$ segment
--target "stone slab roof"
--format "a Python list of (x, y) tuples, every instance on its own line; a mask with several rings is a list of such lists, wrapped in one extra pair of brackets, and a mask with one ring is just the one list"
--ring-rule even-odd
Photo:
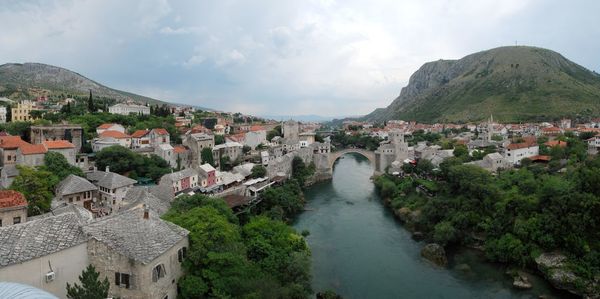
[(94, 191), (99, 189), (93, 184), (86, 179), (75, 175), (71, 174), (61, 181), (58, 185), (56, 189), (56, 195), (61, 196), (78, 193), (89, 191)]
[(20, 263), (57, 252), (78, 245), (87, 241), (87, 239), (80, 227), (81, 222), (79, 217), (73, 213), (66, 213), (56, 216), (48, 217), (19, 224), (0, 228), (0, 267), (11, 265), (16, 263)]
[(96, 240), (103, 243), (110, 248), (122, 255), (142, 263), (147, 264), (163, 254), (188, 235), (188, 231), (176, 225), (161, 219), (157, 213), (150, 209), (148, 220), (143, 217), (144, 211), (143, 207), (136, 207), (136, 208), (123, 211), (107, 217), (99, 218), (98, 220), (83, 226), (83, 230), (87, 235)]
[(170, 198), (161, 198), (150, 192), (149, 187), (136, 186), (129, 189), (126, 194), (123, 201), (123, 208), (128, 209), (143, 208), (144, 204), (148, 206), (151, 210), (155, 211), (158, 215), (162, 215), (166, 213), (170, 208)]
[(121, 175), (112, 172), (96, 171), (98, 170), (87, 173), (88, 180), (92, 181), (95, 185), (111, 189), (123, 187), (135, 184), (137, 181)]

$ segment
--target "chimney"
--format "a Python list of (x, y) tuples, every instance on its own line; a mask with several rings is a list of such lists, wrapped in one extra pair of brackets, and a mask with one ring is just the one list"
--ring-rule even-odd
[(107, 164), (105, 171), (106, 172), (108, 172), (106, 173), (110, 172), (110, 169), (108, 165)]
[(149, 219), (149, 209), (147, 205), (145, 204), (142, 206), (144, 207), (144, 211), (143, 218), (145, 219)]

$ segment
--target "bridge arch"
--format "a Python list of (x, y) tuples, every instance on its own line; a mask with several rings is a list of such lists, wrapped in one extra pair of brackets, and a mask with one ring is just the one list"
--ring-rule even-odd
[(370, 162), (374, 170), (376, 167), (375, 154), (374, 152), (362, 149), (355, 148), (353, 149), (345, 149), (338, 151), (329, 153), (329, 167), (330, 171), (333, 171), (333, 167), (336, 160), (337, 160), (342, 156), (348, 153), (356, 153), (361, 155), (367, 158)]

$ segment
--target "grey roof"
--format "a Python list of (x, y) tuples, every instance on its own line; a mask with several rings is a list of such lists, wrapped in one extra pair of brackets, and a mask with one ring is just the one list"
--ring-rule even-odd
[(196, 170), (189, 168), (188, 168), (175, 172), (166, 174), (160, 179), (161, 183), (164, 179), (167, 179), (171, 181), (171, 182), (175, 182), (187, 177), (197, 176), (198, 172)]
[(135, 207), (107, 217), (99, 218), (98, 220), (84, 226), (82, 230), (92, 238), (103, 243), (110, 248), (122, 255), (145, 264), (150, 262), (164, 253), (188, 235), (188, 231), (176, 225), (161, 219), (154, 211), (150, 209), (149, 214), (149, 219), (143, 219), (143, 207)]
[(87, 241), (87, 239), (80, 227), (81, 223), (79, 217), (73, 213), (67, 213), (55, 216), (48, 217), (19, 224), (0, 228), (0, 267), (23, 262), (57, 252), (78, 245)]
[(59, 298), (47, 292), (29, 285), (11, 282), (0, 282), (0, 298), (25, 299), (33, 299), (31, 298), (40, 299), (57, 299)]
[(95, 184), (95, 185), (111, 189), (123, 187), (135, 184), (137, 181), (121, 175), (112, 172), (96, 171), (98, 170), (87, 173), (87, 178)]
[(136, 208), (141, 207), (145, 204), (159, 215), (163, 215), (169, 210), (170, 206), (170, 198), (160, 198), (148, 190), (148, 187), (137, 186), (129, 189), (126, 194), (123, 201), (123, 209), (132, 209)]
[(89, 222), (93, 220), (93, 213), (82, 206), (76, 204), (70, 203), (64, 203), (64, 202), (57, 205), (58, 206), (53, 206), (53, 208), (50, 212), (32, 217), (28, 217), (28, 221), (40, 219), (68, 213), (72, 213), (76, 215), (81, 223), (85, 223)]
[(174, 194), (173, 191), (172, 186), (166, 185), (156, 185), (152, 186), (148, 186), (148, 191), (155, 196), (161, 199), (162, 200), (171, 202), (174, 198)]
[(56, 195), (61, 196), (83, 192), (90, 191), (94, 191), (99, 189), (93, 184), (86, 179), (75, 175), (71, 174), (61, 181), (58, 185), (56, 189)]

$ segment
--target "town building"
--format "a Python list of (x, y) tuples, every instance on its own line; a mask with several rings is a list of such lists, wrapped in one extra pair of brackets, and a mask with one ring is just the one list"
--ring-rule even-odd
[(251, 126), (250, 131), (244, 134), (244, 139), (243, 144), (252, 148), (253, 149), (255, 149), (258, 145), (267, 143), (266, 137), (267, 133), (263, 126)]
[(45, 155), (48, 151), (46, 147), (42, 144), (31, 144), (27, 143), (19, 147), (17, 151), (17, 160), (16, 165), (23, 165), (33, 167), (44, 165), (44, 161)]
[(175, 168), (179, 169), (192, 167), (191, 166), (191, 151), (186, 146), (180, 145), (176, 145), (173, 150), (175, 162)]
[(167, 143), (165, 144), (159, 144), (154, 147), (154, 153), (158, 156), (165, 160), (171, 167), (175, 167), (177, 166), (175, 157), (174, 148), (173, 146)]
[(194, 167), (200, 166), (202, 162), (201, 159), (201, 153), (204, 148), (213, 148), (215, 144), (214, 143), (214, 135), (210, 135), (205, 133), (191, 133), (187, 132), (183, 137), (182, 141), (183, 145), (190, 149), (192, 153), (191, 155), (192, 159), (191, 164)]
[(315, 142), (315, 139), (316, 133), (312, 132), (302, 132), (304, 133), (300, 133), (299, 136), (300, 147), (307, 147), (311, 145), (311, 144)]
[(167, 130), (162, 128), (155, 128), (151, 130), (150, 129), (149, 137), (151, 146), (156, 148), (158, 145), (163, 144), (170, 144), (170, 136)]
[(112, 131), (108, 130), (101, 133), (98, 138), (94, 139), (92, 143), (92, 149), (95, 153), (107, 147), (118, 145), (122, 146), (126, 148), (130, 148), (132, 143), (132, 138), (130, 135), (123, 133), (119, 131)]
[(87, 249), (87, 238), (81, 228), (82, 220), (74, 213), (66, 213), (54, 216), (44, 217), (19, 224), (0, 228), (0, 281), (16, 282), (26, 284), (44, 290), (61, 298), (66, 298), (66, 284), (79, 282), (78, 277), (89, 263)]
[(95, 170), (86, 174), (88, 180), (98, 187), (99, 193), (98, 197), (99, 201), (98, 206), (98, 213), (107, 214), (117, 211), (120, 207), (122, 201), (129, 188), (131, 188), (137, 181), (110, 171), (109, 167), (107, 166), (105, 171), (101, 171)]
[(72, 174), (61, 181), (57, 186), (55, 192), (55, 197), (52, 203), (52, 206), (58, 206), (66, 204), (72, 204), (81, 206), (92, 212), (95, 212), (98, 192), (99, 188), (86, 179)]
[(159, 181), (159, 185), (166, 185), (172, 188), (174, 194), (188, 190), (194, 189), (199, 186), (198, 181), (198, 173), (196, 170), (189, 168), (183, 170), (164, 175)]
[(79, 153), (83, 144), (83, 129), (80, 125), (64, 124), (54, 124), (56, 125), (36, 126), (31, 126), (30, 130), (31, 140), (31, 144), (41, 144), (45, 141), (66, 140), (72, 143), (75, 147), (76, 153)]
[(12, 225), (19, 224), (27, 220), (27, 211), (28, 203), (25, 198), (23, 194), (17, 191), (11, 190), (0, 190), (0, 227), (4, 227)]
[(90, 237), (87, 247), (89, 263), (93, 265), (100, 274), (100, 278), (108, 278), (110, 282), (109, 297), (115, 297), (137, 299), (154, 299), (177, 298), (177, 283), (183, 274), (182, 263), (186, 257), (189, 246), (188, 239), (188, 231), (180, 227), (162, 220), (156, 212), (146, 207), (137, 207), (107, 217), (101, 218), (82, 227), (83, 231)]
[(111, 123), (106, 123), (101, 125), (96, 128), (96, 133), (99, 135), (106, 131), (118, 131), (122, 133), (125, 133), (125, 127), (119, 124)]
[(48, 152), (55, 152), (59, 153), (64, 156), (68, 163), (72, 165), (76, 165), (76, 152), (75, 145), (70, 142), (66, 140), (54, 140), (52, 141), (45, 141), (41, 144), (46, 148)]
[(299, 123), (296, 121), (292, 120), (288, 120), (282, 124), (282, 128), (283, 138), (284, 138), (293, 142), (299, 143)]
[(149, 136), (150, 130), (145, 129), (147, 130), (138, 130), (134, 132), (131, 136), (132, 141), (131, 146), (133, 149), (151, 147), (151, 141), (150, 134)]
[(475, 165), (494, 173), (499, 170), (512, 168), (513, 164), (504, 158), (501, 154), (497, 153), (491, 153), (484, 156), (483, 160), (473, 161), (466, 164), (470, 164)]
[(599, 134), (587, 139), (588, 149), (588, 153), (594, 155), (599, 153), (600, 151), (600, 134)]
[(507, 146), (504, 154), (504, 158), (511, 163), (515, 165), (519, 165), (522, 159), (526, 158), (530, 158), (530, 157), (539, 155), (539, 146), (534, 142), (529, 142), (525, 142), (517, 143), (512, 143)]
[(6, 123), (7, 121), (7, 108), (4, 106), (0, 106), (0, 123)]
[(225, 142), (227, 143), (220, 144), (213, 147), (212, 152), (214, 161), (219, 168), (221, 166), (220, 163), (221, 158), (228, 157), (231, 162), (236, 161), (242, 157), (243, 152), (243, 148), (242, 144), (235, 142)]
[(141, 105), (133, 104), (119, 103), (109, 107), (109, 113), (114, 114), (126, 115), (133, 114), (149, 115), (150, 113), (150, 107)]
[(211, 165), (207, 163), (200, 165), (198, 169), (198, 175), (199, 185), (203, 188), (208, 189), (212, 187), (216, 184), (216, 169)]
[(29, 121), (33, 120), (33, 118), (30, 114), (30, 112), (36, 109), (35, 104), (34, 102), (27, 100), (17, 103), (17, 107), (11, 108), (11, 120), (12, 122), (19, 121)]

